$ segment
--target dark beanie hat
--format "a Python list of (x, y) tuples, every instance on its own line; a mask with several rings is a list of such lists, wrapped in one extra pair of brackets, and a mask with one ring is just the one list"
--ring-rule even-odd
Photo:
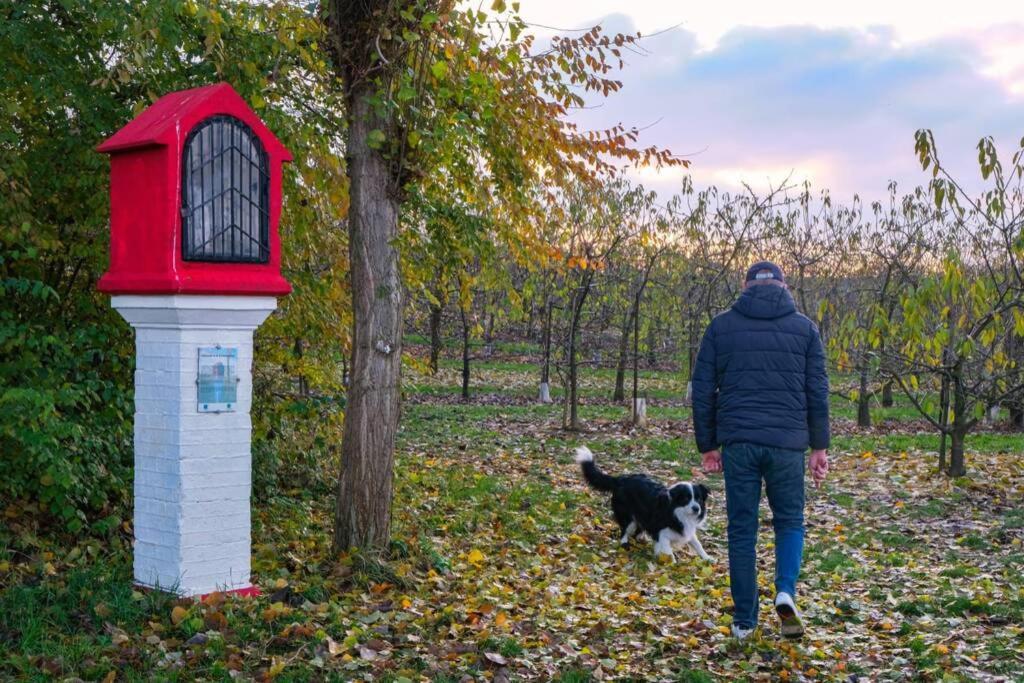
[(785, 281), (783, 272), (779, 266), (769, 261), (761, 261), (751, 265), (746, 274), (745, 282), (771, 280), (777, 281), (783, 285)]

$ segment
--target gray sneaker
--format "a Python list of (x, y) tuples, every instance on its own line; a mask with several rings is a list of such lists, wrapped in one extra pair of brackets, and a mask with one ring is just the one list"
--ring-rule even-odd
[(743, 628), (733, 624), (731, 627), (731, 632), (733, 637), (740, 641), (744, 640), (751, 636), (755, 629), (753, 628)]
[(780, 632), (783, 636), (789, 638), (799, 638), (803, 636), (804, 632), (804, 628), (800, 614), (796, 607), (792, 596), (785, 592), (781, 592), (777, 594), (775, 601), (775, 608), (781, 622)]

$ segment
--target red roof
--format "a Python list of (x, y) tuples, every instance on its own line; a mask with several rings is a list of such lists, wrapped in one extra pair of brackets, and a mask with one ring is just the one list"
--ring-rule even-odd
[(284, 160), (292, 160), (291, 155), (273, 133), (267, 128), (239, 94), (226, 82), (169, 93), (160, 98), (122, 128), (96, 148), (98, 152), (113, 153), (140, 147), (169, 144), (178, 138), (178, 123), (192, 113), (201, 113), (202, 118), (220, 113), (236, 115), (246, 121), (267, 145), (277, 146)]

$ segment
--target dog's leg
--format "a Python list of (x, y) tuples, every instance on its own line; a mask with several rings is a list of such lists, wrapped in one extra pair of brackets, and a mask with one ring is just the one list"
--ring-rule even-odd
[(658, 538), (654, 546), (654, 552), (656, 561), (662, 555), (667, 557), (670, 562), (674, 562), (675, 558), (672, 548), (671, 538), (668, 533), (668, 530), (662, 530), (659, 534)]
[(702, 560), (707, 561), (712, 561), (712, 558), (706, 553), (701, 544), (695, 534), (689, 542), (690, 546)]
[(614, 517), (620, 529), (620, 539), (619, 543), (622, 547), (628, 545), (630, 537), (636, 532), (636, 523), (627, 505), (614, 495), (612, 501), (612, 506)]
[(635, 520), (629, 523), (625, 529), (621, 538), (620, 543), (621, 546), (627, 546), (629, 543), (631, 538), (635, 536), (637, 529), (637, 525)]

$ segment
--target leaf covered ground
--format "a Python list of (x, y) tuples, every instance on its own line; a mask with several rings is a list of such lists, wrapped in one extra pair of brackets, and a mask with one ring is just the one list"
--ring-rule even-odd
[(606, 500), (583, 486), (570, 456), (573, 445), (586, 442), (609, 471), (644, 471), (665, 480), (700, 478), (678, 383), (669, 372), (644, 378), (652, 398), (651, 425), (636, 431), (624, 425), (625, 409), (604, 401), (609, 379), (599, 373), (584, 382), (586, 432), (575, 434), (559, 429), (559, 407), (532, 405), (534, 373), (532, 367), (496, 364), (475, 373), (478, 398), (466, 404), (450, 400), (456, 372), (445, 368), (437, 378), (410, 378), (398, 460), (392, 548), (385, 563), (354, 553), (338, 558), (329, 553), (330, 492), (291, 490), (254, 507), (254, 575), (265, 595), (257, 599), (215, 598), (203, 603), (132, 589), (129, 526), (76, 543), (35, 524), (21, 509), (4, 511), (10, 533), (0, 558), (0, 678), (109, 680), (195, 679), (441, 681), (510, 680), (1024, 680), (1024, 438), (1010, 434), (980, 434), (969, 457), (970, 477), (953, 481), (934, 475), (934, 437), (893, 423), (880, 430), (838, 429), (831, 477), (821, 489), (808, 489), (808, 535), (800, 602), (810, 625), (809, 636), (796, 644), (778, 639), (769, 606), (773, 554), (769, 514), (764, 507), (759, 560), (762, 584), (762, 633), (740, 646), (727, 636), (730, 616), (722, 482), (712, 476), (711, 523), (702, 538), (713, 565), (683, 553), (675, 565), (654, 563), (649, 542), (618, 549)]

